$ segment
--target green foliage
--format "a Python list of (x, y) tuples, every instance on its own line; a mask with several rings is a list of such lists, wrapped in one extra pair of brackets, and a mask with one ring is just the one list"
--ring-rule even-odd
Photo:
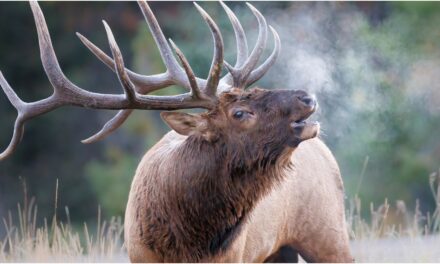
[(111, 216), (117, 215), (120, 216), (124, 215), (124, 211), (128, 196), (131, 180), (134, 174), (134, 169), (137, 165), (138, 159), (126, 154), (117, 147), (108, 147), (107, 149), (105, 162), (100, 162), (96, 160), (90, 161), (87, 165), (85, 171), (88, 176), (88, 179), (94, 191), (98, 195), (98, 200), (102, 207), (105, 213)]
[(364, 199), (379, 202), (385, 194), (390, 200), (400, 199), (413, 200), (420, 197), (424, 208), (433, 206), (424, 178), (431, 171), (435, 170), (439, 161), (438, 151), (440, 144), (436, 131), (440, 130), (440, 111), (433, 106), (438, 95), (427, 87), (423, 87), (423, 80), (433, 78), (429, 74), (429, 69), (425, 68), (419, 72), (415, 68), (422, 59), (438, 63), (440, 56), (440, 40), (439, 17), (440, 5), (436, 3), (412, 3), (396, 3), (389, 15), (382, 22), (375, 26), (365, 23), (359, 29), (359, 42), (367, 46), (367, 50), (375, 61), (369, 62), (357, 71), (359, 75), (354, 77), (353, 85), (363, 79), (361, 73), (373, 80), (373, 84), (380, 84), (376, 87), (365, 87), (360, 91), (354, 91), (351, 97), (356, 104), (357, 93), (372, 93), (370, 100), (374, 100), (375, 107), (368, 109), (361, 109), (356, 113), (352, 113), (352, 129), (348, 135), (344, 136), (344, 142), (351, 142), (335, 146), (336, 154), (342, 165), (349, 192), (353, 196), (353, 188), (360, 180), (356, 175), (362, 170), (360, 165), (367, 155), (370, 159), (360, 193)]

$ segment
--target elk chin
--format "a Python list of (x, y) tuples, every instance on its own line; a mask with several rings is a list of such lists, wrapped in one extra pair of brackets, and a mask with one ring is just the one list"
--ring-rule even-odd
[(290, 126), (294, 134), (293, 140), (290, 142), (289, 146), (293, 147), (297, 147), (300, 143), (304, 141), (315, 137), (319, 134), (320, 128), (320, 124), (317, 122), (311, 122), (301, 121), (299, 122), (291, 122)]

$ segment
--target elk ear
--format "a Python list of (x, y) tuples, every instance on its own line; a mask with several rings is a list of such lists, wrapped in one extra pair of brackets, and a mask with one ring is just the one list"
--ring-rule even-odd
[(194, 115), (181, 112), (161, 112), (162, 119), (166, 122), (168, 126), (178, 133), (182, 135), (188, 136), (197, 134), (202, 135), (206, 134), (208, 125), (207, 121), (199, 115)]

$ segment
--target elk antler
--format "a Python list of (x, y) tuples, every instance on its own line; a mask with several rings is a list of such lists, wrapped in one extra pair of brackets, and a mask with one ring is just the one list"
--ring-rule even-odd
[(243, 89), (261, 78), (274, 63), (279, 53), (280, 47), (280, 40), (276, 31), (271, 26), (270, 28), (275, 40), (275, 46), (273, 52), (265, 62), (258, 68), (254, 70), (266, 46), (267, 32), (267, 24), (265, 19), (259, 11), (249, 3), (247, 3), (248, 6), (257, 18), (259, 26), (259, 32), (256, 44), (249, 57), (247, 57), (248, 51), (246, 37), (242, 27), (233, 13), (226, 5), (222, 3), (223, 8), (225, 9), (233, 25), (233, 26), (237, 40), (237, 48), (238, 52), (237, 61), (234, 67), (225, 61), (225, 65), (232, 77), (232, 87), (235, 87)]
[[(227, 91), (234, 87), (243, 89), (247, 86), (252, 84), (262, 77), (274, 63), (279, 54), (280, 48), (280, 40), (276, 31), (271, 26), (270, 28), (275, 40), (275, 45), (272, 53), (262, 65), (248, 74), (240, 74), (241, 71), (250, 71), (255, 67), (261, 54), (264, 49), (266, 41), (266, 21), (259, 11), (254, 8), (251, 4), (247, 4), (257, 18), (259, 25), (259, 37), (251, 57), (248, 58), (248, 46), (245, 33), (241, 24), (233, 12), (222, 2), (220, 2), (227, 14), (230, 20), (234, 30), (237, 44), (237, 59), (234, 67), (229, 66), (231, 73), (223, 77), (219, 82), (217, 90), (219, 93)], [(145, 94), (150, 92), (170, 85), (169, 80), (166, 76), (173, 76), (176, 63), (174, 57), (170, 56), (170, 49), (155, 17), (148, 5), (144, 2), (139, 2), (142, 11), (167, 68), (166, 72), (158, 75), (146, 76), (135, 73), (127, 69), (127, 73), (134, 84), (138, 93)], [(84, 143), (92, 143), (104, 138), (122, 125), (134, 110), (122, 110), (110, 120), (109, 120), (99, 132), (87, 139), (82, 141)], [(77, 34), (86, 47), (105, 64), (114, 71), (114, 61), (101, 50), (82, 35)], [(216, 25), (203, 10), (196, 4), (195, 4), (200, 13), (202, 14), (209, 25)], [(207, 82), (203, 79), (195, 78), (199, 87), (205, 87)], [(190, 86), (185, 79), (180, 85), (188, 89)], [(213, 70), (214, 62), (210, 72)], [(246, 64), (246, 60), (251, 61)], [(215, 35), (213, 34), (215, 42)]]
[[(77, 33), (82, 42), (102, 61), (115, 72), (125, 93), (123, 94), (100, 94), (87, 91), (75, 85), (65, 76), (60, 67), (54, 51), (44, 16), (37, 2), (32, 0), (30, 3), (37, 29), (41, 58), (45, 72), (54, 89), (53, 94), (48, 98), (28, 103), (21, 100), (13, 90), (0, 71), (0, 85), (13, 106), (17, 109), (18, 113), (11, 142), (4, 152), (0, 154), (0, 160), (4, 159), (14, 151), (23, 137), (24, 124), (28, 120), (51, 111), (65, 105), (69, 105), (95, 109), (117, 109), (121, 111), (104, 126), (102, 130), (93, 136), (83, 141), (83, 143), (90, 143), (101, 139), (115, 130), (125, 121), (134, 109), (173, 110), (195, 108), (213, 109), (217, 102), (217, 91), (226, 91), (233, 86), (243, 88), (261, 78), (274, 62), (279, 52), (280, 45), (277, 33), (271, 28), (275, 41), (274, 51), (264, 63), (253, 71), (265, 46), (267, 31), (266, 23), (263, 16), (252, 6), (248, 4), (258, 20), (260, 31), (256, 46), (250, 56), (246, 59), (248, 51), (246, 39), (243, 29), (238, 20), (229, 8), (222, 4), (232, 23), (237, 40), (237, 61), (235, 67), (226, 66), (231, 73), (220, 79), (223, 61), (223, 41), (219, 28), (209, 15), (199, 6), (195, 4), (197, 9), (210, 28), (214, 42), (214, 53), (213, 60), (207, 80), (196, 78), (186, 58), (174, 43), (170, 41), (183, 67), (179, 65), (168, 44), (153, 13), (146, 2), (139, 2), (140, 7), (149, 26), (167, 69), (165, 73), (148, 76), (144, 76), (133, 72), (125, 68), (123, 58), (110, 28), (104, 21), (104, 25), (113, 57), (112, 59), (84, 37)], [(145, 94), (174, 84), (182, 86), (190, 91), (187, 93), (170, 96), (154, 96)]]
[[(159, 96), (141, 95), (137, 93), (125, 69), (122, 56), (111, 30), (105, 22), (104, 23), (115, 64), (115, 71), (124, 90), (124, 94), (101, 94), (89, 92), (78, 87), (65, 77), (58, 63), (43, 14), (37, 2), (32, 0), (30, 3), (37, 28), (42, 63), (45, 71), (54, 89), (54, 93), (48, 98), (35, 102), (28, 103), (24, 102), (17, 96), (0, 71), (0, 84), (9, 99), (18, 112), (18, 114), (15, 124), (13, 137), (8, 147), (4, 152), (0, 154), (0, 160), (4, 159), (14, 151), (23, 135), (25, 121), (48, 112), (65, 105), (71, 105), (97, 109), (145, 109), (172, 110), (192, 108), (200, 108), (211, 109), (215, 106), (216, 96), (209, 93), (202, 92), (195, 86), (190, 86), (191, 93), (171, 96)], [(187, 73), (175, 70), (179, 80), (194, 78), (191, 71), (187, 71)], [(186, 60), (182, 53), (177, 50), (182, 63), (188, 68)], [(217, 39), (220, 40), (219, 49), (222, 50), (223, 46), (218, 30), (212, 33), (218, 35)], [(216, 86), (209, 88), (215, 91)], [(219, 64), (219, 58), (215, 63)], [(177, 62), (173, 66), (177, 68)], [(167, 56), (172, 56), (171, 52)], [(217, 56), (223, 59), (221, 55)], [(172, 82), (171, 78), (168, 82)]]

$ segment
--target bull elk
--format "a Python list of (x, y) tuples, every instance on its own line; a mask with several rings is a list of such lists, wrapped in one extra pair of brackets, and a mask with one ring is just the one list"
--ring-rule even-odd
[[(138, 2), (167, 69), (164, 73), (147, 76), (138, 74), (125, 68), (123, 58), (109, 26), (104, 22), (112, 57), (107, 55), (83, 36), (78, 34), (82, 42), (106, 65), (115, 72), (123, 89), (123, 94), (104, 94), (88, 92), (72, 83), (63, 73), (57, 60), (43, 14), (37, 2), (31, 0), (30, 4), (36, 24), (43, 67), (54, 89), (54, 93), (46, 99), (29, 103), (21, 101), (0, 72), (0, 83), (7, 97), (18, 112), (12, 139), (6, 150), (0, 156), (3, 160), (15, 150), (23, 135), (24, 124), (28, 120), (66, 105), (97, 109), (117, 109), (121, 111), (96, 134), (82, 142), (89, 143), (102, 139), (121, 126), (134, 109), (168, 110), (160, 115), (172, 130), (145, 154), (138, 167), (132, 183), (125, 218), (125, 241), (130, 260), (134, 262), (229, 262), (298, 261), (298, 254), (308, 261), (352, 262), (344, 214), (343, 186), (338, 165), (326, 145), (318, 138), (319, 124), (305, 120), (317, 109), (316, 99), (302, 90), (268, 90), (257, 88), (245, 89), (263, 76), (274, 63), (280, 52), (280, 40), (276, 31), (268, 25), (261, 13), (250, 4), (248, 6), (257, 19), (259, 31), (255, 46), (249, 54), (245, 32), (236, 16), (224, 3), (220, 2), (232, 24), (236, 39), (237, 57), (234, 66), (224, 61), (222, 36), (218, 27), (211, 17), (195, 2), (196, 7), (211, 31), (214, 44), (214, 53), (207, 80), (196, 77), (184, 55), (172, 41), (167, 42), (154, 15), (146, 2)], [(171, 85), (178, 85), (188, 89), (187, 93), (169, 96), (156, 96), (147, 94)], [(265, 48), (268, 31), (273, 35), (274, 49), (267, 59), (258, 66), (258, 62)], [(203, 113), (197, 115), (169, 110), (205, 108)], [(224, 64), (229, 73), (220, 78)]]

